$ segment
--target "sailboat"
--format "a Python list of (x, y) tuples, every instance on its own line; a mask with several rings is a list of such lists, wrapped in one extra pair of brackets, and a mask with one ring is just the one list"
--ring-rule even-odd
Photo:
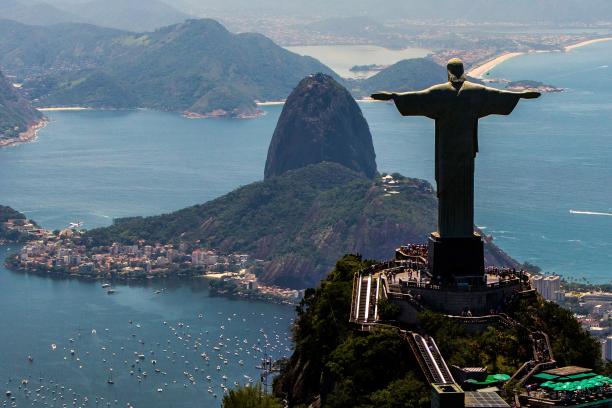
[(108, 384), (113, 385), (114, 383), (112, 375), (112, 369), (109, 369), (109, 375), (107, 381)]

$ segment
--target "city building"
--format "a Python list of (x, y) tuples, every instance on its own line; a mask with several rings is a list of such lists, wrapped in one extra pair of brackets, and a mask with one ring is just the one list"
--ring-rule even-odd
[(547, 300), (555, 302), (562, 300), (562, 293), (560, 285), (561, 281), (560, 276), (552, 276), (534, 275), (531, 279), (531, 284), (533, 288)]

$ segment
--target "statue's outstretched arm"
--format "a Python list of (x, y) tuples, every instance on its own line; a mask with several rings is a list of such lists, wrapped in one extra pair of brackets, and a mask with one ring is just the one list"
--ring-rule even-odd
[(405, 116), (426, 116), (433, 119), (435, 116), (439, 105), (433, 97), (432, 93), (428, 90), (423, 90), (421, 91), (396, 93), (394, 92), (381, 92), (372, 94), (372, 98), (376, 100), (380, 100), (384, 101), (393, 100), (400, 113)]
[(542, 93), (535, 91), (522, 91), (518, 92), (514, 91), (496, 90), (499, 92), (505, 94), (509, 94), (514, 95), (522, 99), (535, 99), (540, 97)]
[(404, 92), (400, 93), (392, 92), (378, 92), (371, 95), (371, 99), (379, 100), (383, 101), (394, 100), (399, 96), (420, 96), (428, 94), (428, 90), (422, 90), (424, 91)]
[(524, 99), (535, 99), (540, 97), (541, 95), (541, 93), (536, 91), (525, 91), (521, 93), (521, 97)]
[(532, 91), (524, 91), (520, 92), (501, 90), (484, 86), (481, 101), (481, 107), (478, 116), (482, 118), (491, 114), (506, 115), (510, 114), (521, 99), (534, 99), (541, 96), (540, 92)]
[(379, 92), (371, 95), (371, 98), (375, 100), (386, 101), (393, 99), (397, 95), (396, 93), (388, 92)]

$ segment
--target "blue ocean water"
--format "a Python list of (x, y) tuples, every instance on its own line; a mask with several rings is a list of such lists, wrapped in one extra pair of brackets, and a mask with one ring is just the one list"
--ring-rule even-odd
[[(538, 53), (512, 59), (493, 71), (492, 76), (514, 80), (533, 79), (565, 88), (567, 92), (547, 94), (535, 101), (522, 101), (511, 116), (485, 118), (480, 125), (480, 153), (477, 160), (476, 222), (505, 250), (516, 259), (540, 265), (544, 270), (598, 282), (610, 281), (612, 273), (612, 144), (612, 41), (576, 49), (568, 53)], [(50, 112), (51, 122), (36, 142), (0, 151), (0, 201), (23, 211), (49, 228), (58, 228), (80, 219), (89, 228), (109, 224), (114, 217), (158, 214), (213, 199), (240, 186), (261, 179), (269, 141), (282, 107), (266, 107), (267, 116), (254, 120), (189, 120), (175, 114), (146, 111), (119, 112), (111, 111)], [(433, 122), (427, 119), (401, 117), (392, 105), (377, 103), (362, 103), (361, 107), (372, 129), (379, 169), (433, 181)]]
[[(612, 41), (576, 49), (568, 53), (541, 53), (522, 56), (508, 61), (492, 72), (491, 76), (513, 80), (531, 79), (567, 89), (561, 93), (550, 93), (537, 100), (522, 100), (511, 116), (493, 116), (480, 121), (480, 148), (476, 168), (476, 223), (495, 237), (495, 242), (517, 260), (538, 264), (547, 272), (557, 272), (569, 278), (585, 278), (593, 282), (611, 282), (612, 272)], [(433, 122), (427, 119), (399, 118), (394, 109), (384, 110), (377, 104), (362, 105), (373, 132), (380, 170), (395, 171), (433, 181)]]
[[(16, 247), (0, 247), (0, 382), (17, 396), (20, 406), (57, 406), (76, 398), (81, 403), (85, 396), (103, 398), (98, 404), (177, 407), (218, 405), (221, 383), (246, 382), (245, 374), (257, 381), (258, 349), (268, 343), (268, 351), (276, 357), (288, 354), (288, 327), (294, 311), (289, 307), (211, 297), (204, 283), (155, 282), (144, 285), (118, 285), (116, 296), (107, 296), (98, 284), (36, 277), (9, 272), (2, 265), (5, 255)], [(511, 60), (494, 71), (492, 75), (512, 79), (534, 79), (567, 89), (566, 93), (548, 94), (535, 101), (523, 101), (510, 117), (489, 117), (481, 122), (480, 153), (477, 163), (476, 221), (512, 256), (567, 276), (601, 282), (610, 281), (612, 260), (612, 88), (612, 43), (602, 43), (564, 53), (533, 54)], [(87, 228), (108, 225), (114, 217), (158, 214), (213, 199), (238, 187), (262, 178), (268, 144), (282, 107), (266, 107), (267, 116), (254, 120), (189, 120), (175, 114), (146, 111), (49, 112), (50, 123), (35, 143), (0, 150), (0, 202), (23, 211), (47, 228), (61, 228), (74, 221), (84, 221)], [(433, 180), (433, 122), (423, 118), (402, 118), (391, 104), (361, 103), (361, 107), (371, 126), (380, 170)], [(28, 400), (18, 383), (23, 377), (30, 380)], [(113, 368), (115, 385), (107, 385), (108, 369)], [(145, 362), (135, 363), (134, 352), (146, 354)], [(191, 384), (183, 372), (194, 375), (197, 384)], [(153, 359), (157, 360), (161, 373), (154, 373)], [(201, 355), (205, 350), (211, 358), (208, 365)], [(60, 391), (66, 400), (54, 400)]]

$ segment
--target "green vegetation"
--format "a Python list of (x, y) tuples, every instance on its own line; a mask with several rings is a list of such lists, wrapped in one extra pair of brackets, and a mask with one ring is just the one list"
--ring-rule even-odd
[[(400, 61), (382, 70), (375, 75), (367, 79), (361, 80), (350, 80), (347, 85), (355, 97), (359, 98), (369, 96), (375, 92), (383, 90), (401, 92), (413, 91), (423, 89), (439, 83), (448, 81), (446, 68), (440, 65), (430, 58), (414, 58)], [(480, 83), (481, 81), (470, 77), (470, 81)]]
[(513, 318), (532, 330), (537, 330), (545, 332), (549, 335), (555, 360), (561, 365), (576, 365), (584, 367), (593, 367), (599, 370), (603, 369), (601, 358), (601, 348), (596, 339), (586, 332), (582, 328), (571, 312), (552, 302), (547, 302), (540, 298), (536, 303), (524, 301), (516, 305), (510, 312)]
[(200, 245), (228, 252), (244, 252), (265, 261), (259, 278), (287, 287), (303, 288), (317, 285), (341, 254), (354, 252), (381, 259), (390, 258), (399, 242), (424, 242), (428, 233), (434, 229), (436, 201), (429, 183), (407, 178), (399, 182), (398, 194), (387, 195), (380, 179), (370, 180), (338, 164), (321, 163), (288, 172), (281, 176), (248, 185), (210, 202), (188, 208), (169, 214), (145, 218), (139, 217), (116, 220), (111, 227), (89, 231), (86, 236), (92, 246), (116, 242), (131, 243), (141, 239), (151, 242), (159, 242), (200, 241)]
[[(257, 273), (261, 280), (284, 287), (301, 288), (316, 286), (341, 254), (351, 252), (377, 259), (391, 258), (399, 243), (424, 242), (436, 224), (436, 199), (430, 184), (421, 180), (398, 177), (397, 194), (388, 194), (380, 178), (371, 180), (339, 164), (324, 162), (288, 172), (281, 176), (248, 185), (212, 201), (160, 216), (117, 219), (112, 226), (89, 231), (85, 236), (89, 246), (109, 245), (114, 242), (133, 243), (141, 239), (151, 243), (199, 242), (201, 246), (228, 252), (242, 252), (265, 261)], [(501, 265), (509, 265), (503, 253), (489, 243), (486, 247), (487, 258)]]
[(437, 313), (429, 311), (421, 313), (419, 317), (423, 331), (434, 338), (448, 364), (452, 364), (464, 367), (486, 367), (490, 373), (513, 373), (526, 361), (532, 359), (531, 346), (527, 331), (521, 331), (517, 329), (498, 328), (490, 326), (482, 333), (470, 333), (461, 325)]
[(399, 317), (401, 312), (401, 308), (396, 304), (386, 299), (381, 299), (378, 303), (378, 311), (380, 319), (384, 321), (394, 321)]
[(365, 80), (360, 80), (352, 81), (351, 85), (351, 90), (356, 97), (361, 97), (368, 96), (374, 92), (383, 90), (394, 91), (412, 91), (422, 89), (447, 80), (447, 73), (445, 68), (428, 58), (417, 58), (415, 59), (403, 60), (381, 71), (375, 75)]
[(231, 389), (228, 394), (223, 397), (222, 406), (224, 408), (283, 408), (283, 403), (273, 396), (265, 394), (260, 385), (253, 387), (239, 387), (235, 389)]
[[(317, 290), (309, 288), (297, 310), (298, 314), (294, 329), (295, 352), (274, 385), (276, 393), (287, 397), (291, 405), (307, 404), (320, 395), (324, 407), (395, 407), (399, 406), (420, 407), (429, 407), (427, 386), (415, 375), (417, 365), (411, 360), (409, 345), (393, 330), (381, 329), (365, 334), (355, 332), (348, 321), (349, 317), (353, 275), (357, 271), (372, 264), (355, 255), (347, 255), (338, 261), (334, 269)], [(398, 399), (409, 396), (412, 405), (396, 405), (409, 403)]]
[[(275, 382), (274, 387), (276, 395), (287, 398), (291, 406), (310, 403), (319, 397), (323, 407), (429, 407), (429, 388), (422, 379), (419, 366), (414, 360), (407, 342), (393, 328), (379, 328), (367, 333), (359, 332), (348, 322), (352, 291), (352, 280), (355, 272), (372, 264), (356, 255), (347, 255), (338, 261), (334, 269), (317, 289), (309, 289), (297, 309), (297, 318), (293, 329), (294, 353)], [(582, 330), (571, 313), (552, 303), (540, 300), (517, 303), (509, 313), (528, 329), (488, 327), (482, 333), (474, 333), (445, 316), (430, 311), (419, 314), (420, 326), (416, 330), (433, 336), (447, 362), (461, 366), (487, 367), (489, 372), (513, 374), (524, 362), (533, 358), (528, 330), (542, 330), (550, 335), (554, 355), (560, 365), (578, 365), (595, 368), (605, 373), (610, 367), (602, 367), (597, 342)]]
[(0, 223), (3, 223), (9, 220), (13, 219), (18, 220), (16, 219), (24, 220), (27, 218), (21, 213), (11, 208), (12, 207), (4, 206), (0, 205)]
[(30, 125), (32, 125), (42, 118), (41, 114), (30, 106), (28, 102), (18, 94), (9, 80), (5, 78), (0, 71), (0, 139), (17, 137), (21, 133), (27, 130)]
[(17, 225), (26, 221), (26, 217), (24, 215), (9, 207), (0, 205), (0, 240), (4, 240), (12, 242), (17, 242), (22, 240), (27, 236), (15, 230), (10, 230), (5, 227), (4, 223), (9, 220), (14, 220)]
[(262, 35), (249, 33), (233, 34), (215, 20), (205, 19), (188, 21), (144, 34), (136, 34), (78, 24), (66, 24), (48, 27), (32, 27), (12, 22), (0, 23), (0, 63), (16, 75), (29, 78), (23, 84), (30, 97), (40, 105), (81, 105), (99, 108), (126, 108), (143, 107), (161, 110), (207, 114), (221, 109), (234, 116), (255, 111), (254, 100), (277, 100), (286, 98), (296, 84), (306, 75), (318, 72), (332, 73), (326, 66), (311, 58), (291, 53)]

